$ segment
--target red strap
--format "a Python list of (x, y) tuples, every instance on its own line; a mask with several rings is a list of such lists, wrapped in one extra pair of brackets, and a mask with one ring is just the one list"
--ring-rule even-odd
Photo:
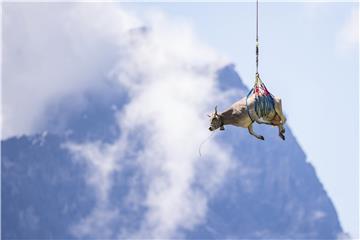
[(256, 85), (254, 89), (254, 92), (256, 96), (269, 96), (270, 94), (270, 93), (267, 89), (264, 84), (260, 84), (262, 85)]

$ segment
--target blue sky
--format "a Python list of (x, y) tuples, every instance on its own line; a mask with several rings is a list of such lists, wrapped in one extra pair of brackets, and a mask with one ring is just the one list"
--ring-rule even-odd
[[(209, 99), (214, 90), (209, 79), (222, 63), (234, 62), (244, 82), (249, 86), (253, 84), (255, 68), (255, 3), (123, 3), (125, 9), (136, 12), (136, 16), (110, 5), (102, 8), (88, 8), (75, 4), (45, 4), (40, 9), (38, 4), (21, 4), (7, 9), (4, 28), (8, 30), (7, 41), (8, 46), (2, 49), (4, 58), (3, 64), (7, 74), (4, 78), (1, 121), (6, 127), (1, 130), (4, 138), (11, 136), (38, 132), (49, 104), (75, 95), (80, 103), (74, 100), (74, 109), (81, 108), (81, 97), (88, 89), (104, 87), (98, 78), (117, 78), (135, 98), (130, 107), (119, 120), (119, 125), (131, 131), (154, 120), (154, 116), (162, 114), (154, 126), (156, 133), (148, 144), (150, 149), (143, 154), (149, 158), (160, 155), (164, 158), (144, 164), (144, 169), (155, 172), (153, 186), (149, 194), (152, 198), (147, 202), (161, 220), (154, 230), (166, 234), (192, 219), (195, 225), (205, 214), (205, 204), (196, 207), (197, 212), (177, 210), (174, 215), (172, 205), (161, 203), (174, 202), (185, 209), (192, 209), (194, 203), (204, 203), (203, 196), (195, 195), (190, 186), (194, 170), (193, 152), (197, 152), (197, 145), (209, 132), (204, 128), (189, 141), (187, 133), (200, 129), (204, 120), (198, 114), (200, 106), (211, 105), (222, 100), (224, 93), (216, 92), (217, 97)], [(359, 104), (358, 89), (359, 67), (358, 5), (354, 3), (260, 3), (260, 74), (270, 91), (283, 99), (283, 108), (287, 116), (289, 125), (305, 151), (336, 207), (343, 227), (353, 236), (358, 236), (359, 188), (358, 140)], [(113, 213), (108, 213), (106, 206), (113, 171), (117, 170), (116, 160), (128, 143), (126, 138), (111, 146), (94, 143), (83, 146), (71, 145), (75, 153), (86, 157), (91, 166), (98, 166), (101, 159), (106, 159), (105, 164), (94, 171), (89, 181), (98, 191), (99, 204), (88, 220), (89, 225), (81, 226), (92, 230), (92, 220), (102, 213), (111, 219)], [(118, 59), (118, 53), (112, 49), (128, 49), (135, 46), (123, 33), (143, 25), (154, 26), (155, 34), (147, 36), (145, 44), (138, 39), (141, 44), (132, 51), (120, 52), (126, 57)], [(214, 145), (210, 154), (219, 170), (207, 184), (218, 181), (230, 165), (231, 156), (225, 151), (217, 151)], [(161, 194), (155, 194), (158, 186), (159, 175), (154, 170), (163, 165), (172, 180)], [(166, 113), (172, 109), (181, 109), (181, 114), (172, 115), (178, 124), (183, 122), (183, 114), (193, 117), (192, 124), (180, 124), (175, 130)], [(136, 69), (139, 65), (146, 81), (141, 84), (133, 81), (124, 69)], [(182, 64), (201, 67), (201, 62), (211, 66), (203, 76), (186, 68), (179, 68)], [(177, 148), (179, 139), (189, 145), (181, 149)], [(151, 222), (153, 215), (149, 214), (144, 226)], [(37, 94), (29, 98), (27, 94), (35, 89)], [(13, 54), (12, 49), (21, 49), (20, 54)], [(167, 104), (158, 109), (164, 98)], [(158, 13), (147, 19), (153, 10)], [(165, 13), (168, 17), (160, 17), (159, 12)], [(184, 199), (185, 193), (192, 197)], [(177, 96), (171, 94), (176, 89)], [(168, 156), (178, 156), (171, 160)], [(183, 98), (188, 100), (184, 106)]]
[[(289, 125), (308, 156), (308, 160), (315, 166), (318, 175), (336, 206), (343, 228), (353, 236), (359, 236), (359, 220), (358, 216), (359, 208), (359, 148), (359, 97), (358, 93), (359, 63), (358, 8), (358, 3), (260, 3), (260, 27), (260, 62), (259, 71), (264, 81), (272, 93), (282, 98), (284, 111), (287, 115)], [(179, 21), (192, 25), (194, 31), (202, 41), (226, 56), (234, 63), (244, 82), (249, 86), (253, 84), (255, 65), (254, 47), (255, 43), (255, 3), (142, 3), (125, 5), (129, 10), (144, 14), (153, 11), (161, 11)]]

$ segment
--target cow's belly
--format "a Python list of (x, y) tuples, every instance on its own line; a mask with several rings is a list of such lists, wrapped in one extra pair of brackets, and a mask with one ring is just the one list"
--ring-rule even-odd
[(248, 112), (244, 112), (239, 114), (238, 114), (234, 120), (232, 125), (239, 127), (242, 127), (247, 128), (251, 123), (252, 122), (247, 113)]

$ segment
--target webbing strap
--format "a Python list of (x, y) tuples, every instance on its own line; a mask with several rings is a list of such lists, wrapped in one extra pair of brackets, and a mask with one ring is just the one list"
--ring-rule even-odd
[(253, 124), (254, 120), (255, 121), (251, 116), (248, 105), (248, 97), (253, 93), (254, 89), (255, 88), (252, 88), (247, 95), (246, 100), (246, 110), (248, 114), (248, 115), (250, 118)]

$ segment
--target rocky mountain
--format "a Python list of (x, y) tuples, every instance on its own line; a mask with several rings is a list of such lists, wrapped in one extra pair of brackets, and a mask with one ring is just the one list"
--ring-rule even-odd
[[(226, 130), (217, 135), (218, 141), (230, 143), (236, 157), (236, 166), (231, 170), (219, 189), (209, 200), (206, 219), (191, 229), (182, 229), (183, 237), (190, 239), (285, 239), (335, 239), (343, 232), (334, 206), (317, 176), (316, 172), (293, 135), (288, 125), (286, 129), (286, 141), (282, 141), (278, 136), (276, 128), (256, 125), (255, 130), (265, 136), (266, 141), (259, 141), (245, 131), (232, 127), (226, 127)], [(88, 96), (92, 103), (81, 112), (71, 114), (66, 123), (56, 122), (56, 116), (49, 124), (54, 131), (35, 135), (10, 138), (1, 142), (2, 200), (2, 239), (71, 239), (75, 237), (70, 230), (70, 226), (79, 221), (91, 211), (95, 204), (95, 196), (92, 189), (84, 181), (84, 165), (73, 157), (63, 145), (66, 140), (80, 141), (87, 139), (97, 139), (111, 142), (119, 133), (115, 123), (114, 109), (120, 108), (126, 98), (119, 99), (115, 93), (101, 100), (95, 96)], [(128, 166), (125, 173), (115, 176), (118, 180), (112, 191), (111, 200), (122, 206), (127, 220), (114, 222), (113, 229), (136, 229), (145, 209), (127, 209), (124, 198), (130, 190), (130, 179), (137, 172), (132, 166)], [(234, 69), (232, 64), (218, 71), (218, 82), (223, 90), (240, 87), (242, 94), (246, 94), (248, 90)], [(66, 132), (63, 127), (56, 130), (55, 126), (63, 126), (66, 125)]]

